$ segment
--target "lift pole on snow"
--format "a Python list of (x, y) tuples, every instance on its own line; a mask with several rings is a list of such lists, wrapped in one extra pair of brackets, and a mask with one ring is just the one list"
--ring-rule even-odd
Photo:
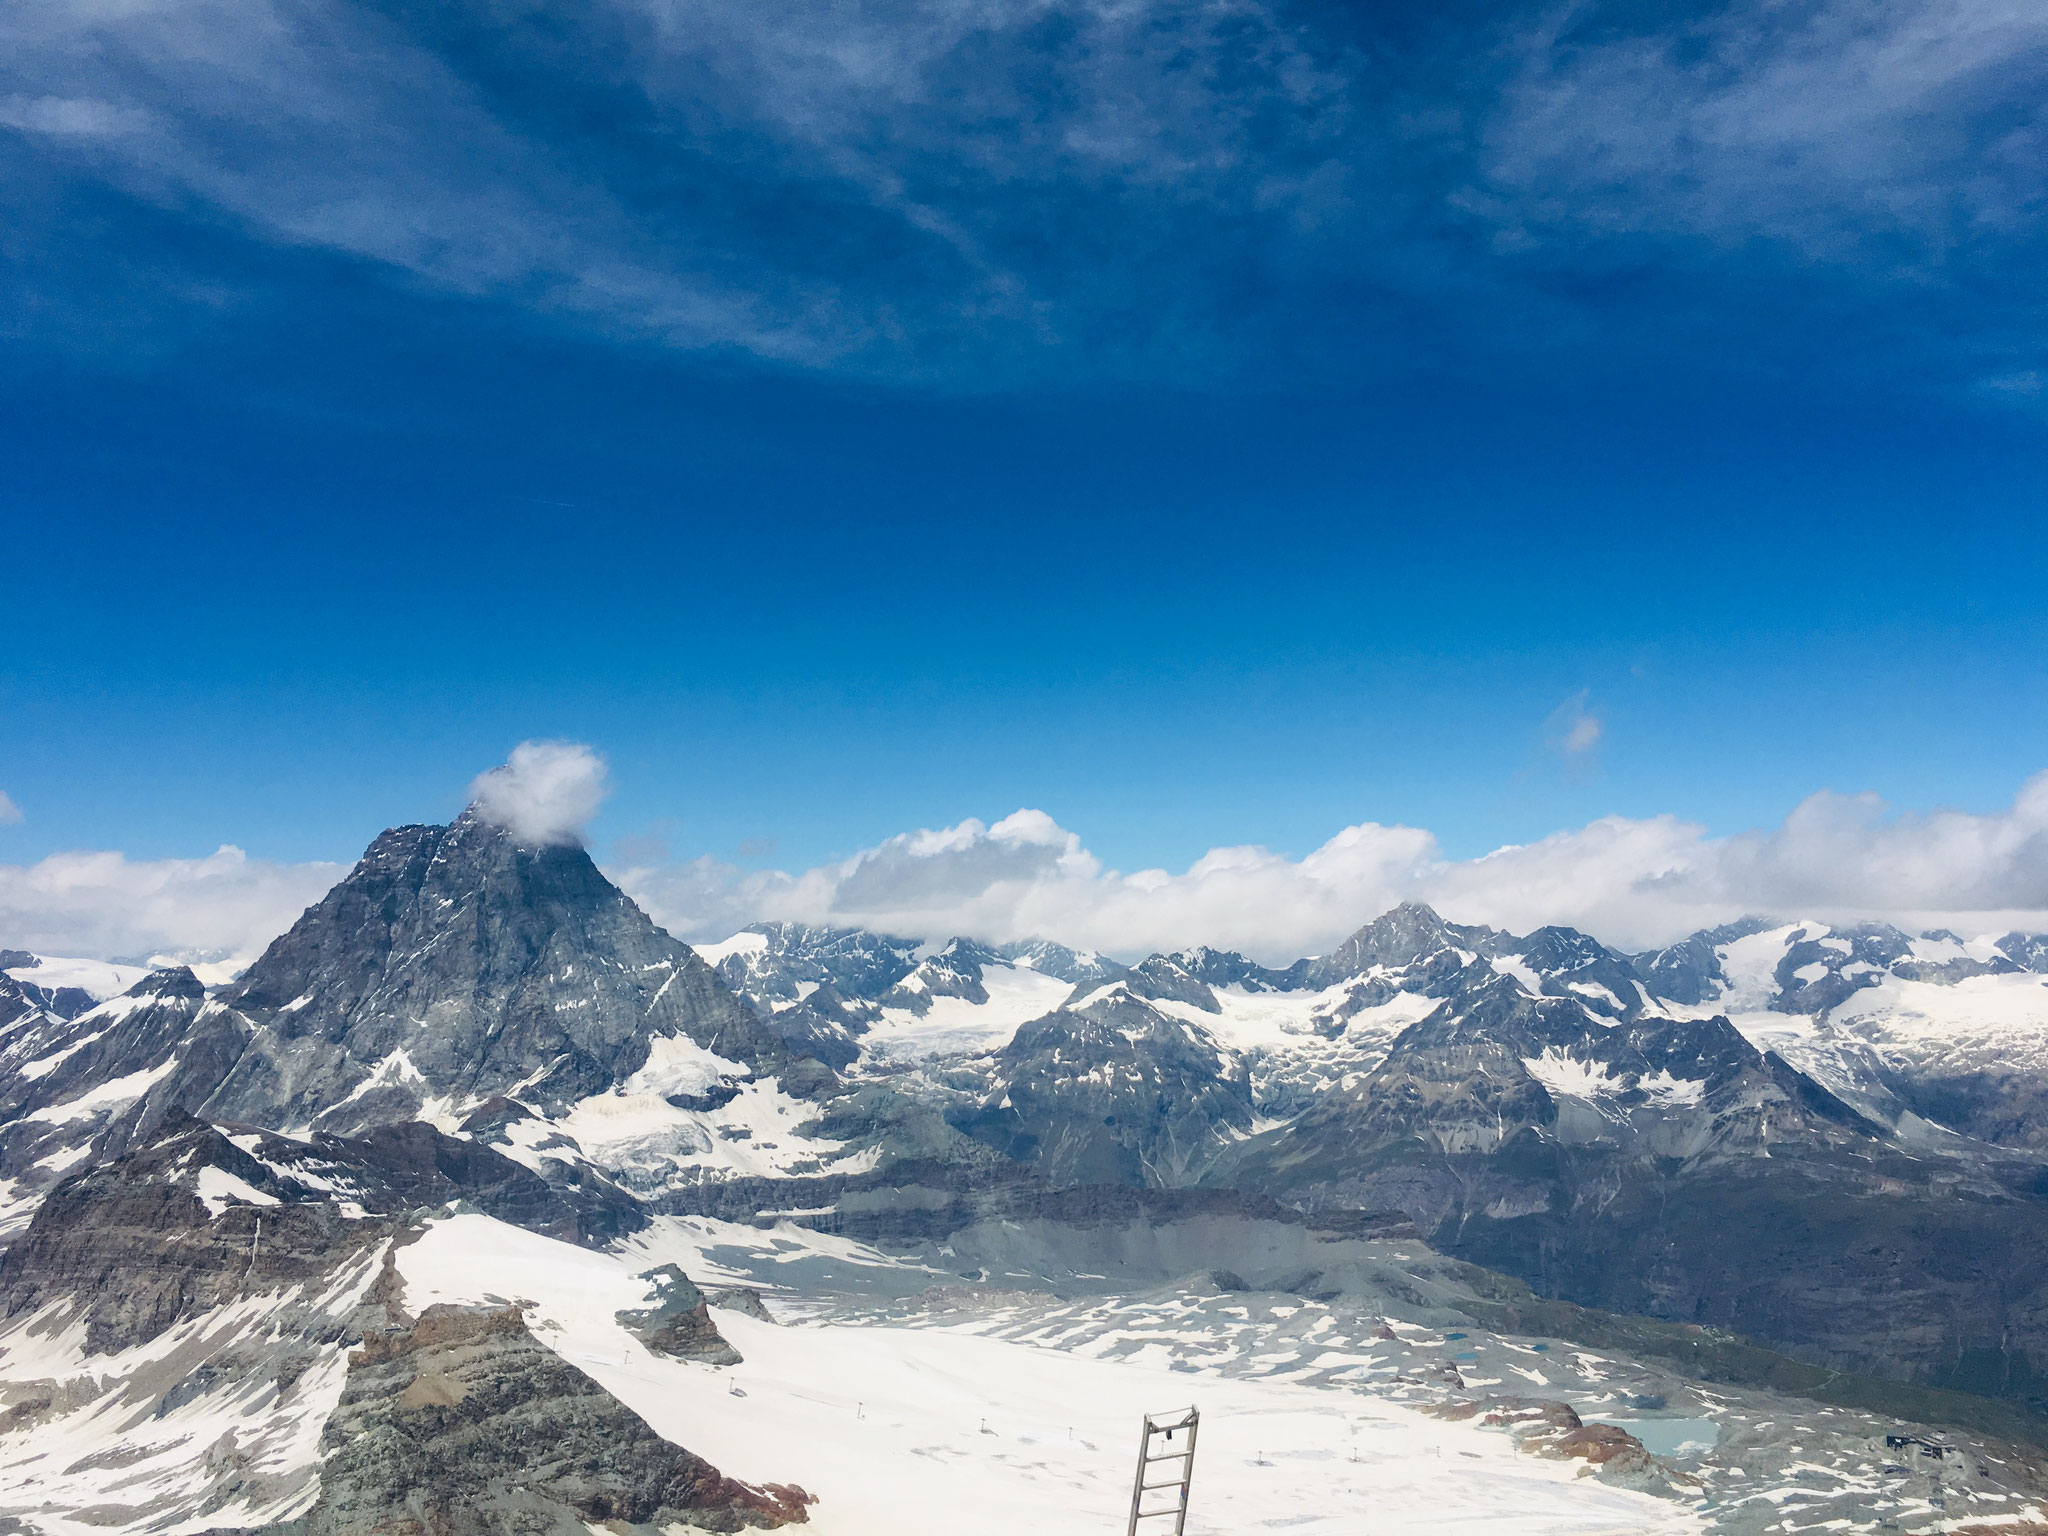
[[(1141, 1520), (1170, 1516), (1174, 1518), (1173, 1536), (1183, 1536), (1199, 1421), (1199, 1410), (1192, 1406), (1178, 1413), (1147, 1414), (1144, 1421), (1127, 1536), (1138, 1536)], [(1160, 1477), (1153, 1477), (1153, 1467), (1160, 1466)], [(1157, 1507), (1146, 1507), (1149, 1494)], [(1178, 1475), (1172, 1475), (1173, 1469), (1168, 1463), (1177, 1464)]]

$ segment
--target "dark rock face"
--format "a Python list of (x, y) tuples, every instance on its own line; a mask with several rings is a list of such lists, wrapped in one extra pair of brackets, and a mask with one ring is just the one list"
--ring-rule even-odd
[(88, 1318), (88, 1348), (101, 1353), (148, 1341), (179, 1320), (240, 1296), (320, 1278), (388, 1237), (414, 1210), (464, 1201), (486, 1214), (568, 1241), (597, 1242), (638, 1229), (648, 1219), (639, 1204), (615, 1189), (556, 1189), (536, 1173), (484, 1146), (452, 1138), (420, 1123), (377, 1128), (361, 1139), (321, 1135), (305, 1142), (245, 1128), (221, 1129), (173, 1110), (152, 1139), (121, 1157), (65, 1180), (45, 1199), (23, 1237), (0, 1256), (0, 1318), (17, 1316), (58, 1298), (77, 1302)]
[(713, 1293), (707, 1298), (712, 1309), (732, 1311), (769, 1324), (776, 1321), (759, 1292), (749, 1287), (736, 1287)]
[(448, 1136), (421, 1121), (372, 1127), (354, 1138), (321, 1133), (303, 1140), (260, 1132), (252, 1134), (256, 1155), (283, 1178), (303, 1180), (307, 1190), (340, 1192), (376, 1214), (400, 1215), (413, 1210), (462, 1202), (487, 1215), (563, 1241), (595, 1246), (642, 1229), (648, 1218), (638, 1200), (592, 1169), (558, 1159), (542, 1159), (543, 1174), (508, 1158), (482, 1142)]
[(1093, 951), (1076, 951), (1051, 941), (1032, 939), (995, 946), (995, 953), (1008, 963), (1024, 966), (1056, 979), (1078, 984), (1092, 980), (1108, 980), (1118, 969), (1114, 962)]
[(1287, 990), (1293, 983), (1290, 973), (1266, 968), (1235, 952), (1218, 950), (1208, 946), (1200, 946), (1182, 951), (1170, 957), (1187, 973), (1211, 988), (1237, 986), (1253, 992)]
[[(169, 1416), (204, 1398), (228, 1428), (170, 1483), (152, 1484), (137, 1507), (107, 1505), (99, 1513), (126, 1523), (210, 1515), (246, 1498), (276, 1509), (310, 1496), (315, 1470), (297, 1451), (307, 1414), (327, 1410), (299, 1385), (308, 1375), (341, 1391), (340, 1407), (325, 1423), (317, 1503), (272, 1536), (330, 1532), (586, 1532), (590, 1521), (648, 1536), (677, 1521), (720, 1531), (804, 1521), (807, 1497), (794, 1488), (741, 1485), (671, 1442), (528, 1334), (518, 1311), (435, 1307), (416, 1323), (397, 1304), (404, 1288), (392, 1256), (416, 1231), (414, 1204), (452, 1195), (506, 1219), (573, 1237), (580, 1219), (541, 1178), (490, 1150), (417, 1125), (380, 1128), (369, 1137), (295, 1140), (245, 1127), (222, 1129), (175, 1113), (146, 1144), (62, 1183), (43, 1204), (25, 1236), (0, 1258), (0, 1322), (54, 1307), (61, 1326), (83, 1321), (87, 1354), (107, 1355), (155, 1340), (176, 1324), (212, 1317), (167, 1355), (124, 1376), (10, 1384), (0, 1434), (26, 1429), (51, 1416), (93, 1414), (98, 1394), (112, 1411)], [(678, 1272), (651, 1321), (655, 1335), (704, 1360), (721, 1344), (701, 1295)], [(228, 1303), (252, 1304), (255, 1324), (236, 1333), (216, 1325)], [(361, 1339), (342, 1382), (340, 1353)]]
[(924, 960), (878, 999), (883, 1007), (902, 1008), (921, 1016), (929, 1011), (936, 997), (957, 997), (974, 1004), (985, 1004), (990, 998), (982, 979), (983, 967), (1007, 963), (998, 954), (984, 946), (955, 937), (937, 953)]
[[(1910, 956), (1908, 936), (1887, 925), (1866, 925), (1837, 934), (1830, 930), (1814, 929), (1790, 944), (1775, 970), (1779, 993), (1769, 1004), (1773, 1010), (1785, 1012), (1818, 1013), (1834, 1007), (1862, 988), (1878, 983), (1894, 963)], [(1803, 979), (1799, 973), (1819, 965), (1822, 973), (1813, 980)]]
[(1594, 1011), (1612, 1017), (1635, 1018), (1650, 1005), (1630, 960), (1575, 929), (1548, 925), (1523, 938), (1499, 934), (1483, 940), (1481, 952), (1491, 958), (1515, 958), (1539, 976), (1539, 995), (1575, 998)]
[(801, 1490), (783, 1486), (753, 1487), (727, 1478), (703, 1459), (667, 1441), (608, 1392), (532, 1339), (518, 1310), (433, 1306), (412, 1325), (368, 1338), (354, 1355), (339, 1405), (326, 1430), (320, 1499), (298, 1525), (304, 1536), (474, 1536), (502, 1532), (587, 1536), (588, 1523), (618, 1523), (648, 1533), (674, 1521), (720, 1531), (804, 1522), (808, 1498)]
[(1999, 941), (1998, 950), (2016, 969), (2034, 973), (2048, 973), (2048, 935), (2013, 932)]
[[(841, 928), (815, 927), (794, 923), (760, 923), (741, 931), (763, 936), (760, 947), (737, 950), (718, 960), (718, 972), (728, 985), (766, 1015), (802, 1001), (817, 1002), (813, 988), (830, 991), (841, 1006), (876, 1002), (921, 967), (916, 954), (925, 947), (922, 940)], [(979, 982), (979, 966), (989, 963), (1027, 966), (1049, 976), (1074, 983), (1107, 977), (1122, 969), (1098, 954), (1082, 953), (1045, 940), (1027, 940), (991, 946), (957, 938), (933, 959), (954, 952), (939, 968), (965, 974), (966, 982)]]
[(46, 1015), (41, 999), (33, 995), (20, 983), (0, 969), (0, 1043), (4, 1043), (9, 1035), (20, 1026), (42, 1021)]
[(1200, 1028), (1157, 1010), (1119, 985), (1081, 1011), (1062, 1010), (1024, 1025), (996, 1056), (990, 1085), (976, 1107), (955, 1117), (958, 1128), (1062, 1184), (1183, 1184), (1215, 1150), (1220, 1137), (1248, 1132), (1253, 1115), (1249, 1075)]
[(18, 1178), (26, 1191), (52, 1185), (73, 1162), (104, 1160), (149, 1137), (161, 1125), (200, 1105), (243, 1049), (250, 1031), (238, 1014), (209, 1000), (190, 969), (178, 967), (152, 973), (123, 995), (65, 1022), (46, 1014), (0, 1042), (0, 1080), (0, 1177)]
[(224, 1000), (257, 1025), (248, 1046), (204, 1108), (208, 1116), (257, 1124), (343, 1131), (417, 1117), (428, 1101), (512, 1095), (551, 1114), (629, 1078), (647, 1062), (651, 1038), (682, 1036), (734, 1063), (771, 1071), (789, 1058), (786, 1049), (687, 946), (663, 933), (575, 847), (526, 847), (471, 813), (447, 827), (405, 826), (379, 836), (352, 873), (268, 950)]
[(1310, 1207), (1398, 1208), (1410, 1215), (1438, 1249), (1525, 1280), (1539, 1291), (1595, 1308), (1735, 1329), (1802, 1359), (2048, 1403), (2036, 1375), (2048, 1367), (2048, 1206), (2011, 1185), (2027, 1168), (1919, 1157), (1778, 1058), (1755, 1050), (1724, 1019), (1607, 1023), (1567, 999), (1533, 999), (1502, 977), (1402, 1032), (1383, 1066), (1350, 1092), (1331, 1095), (1290, 1125), (1227, 1150), (1203, 1177)]
[(1460, 949), (1477, 952), (1494, 931), (1448, 923), (1428, 906), (1412, 902), (1399, 905), (1359, 930), (1330, 954), (1300, 963), (1287, 974), (1300, 977), (1294, 984), (1321, 988), (1378, 967), (1401, 969), (1442, 951)]
[(68, 1020), (93, 1007), (97, 999), (81, 987), (42, 985), (35, 976), (9, 976), (10, 971), (34, 971), (42, 966), (41, 956), (18, 950), (0, 950), (0, 1032), (27, 1013), (40, 1011), (60, 1020)]
[(1693, 1006), (1709, 1003), (1720, 996), (1727, 979), (1718, 950), (1735, 941), (1763, 931), (1771, 925), (1763, 918), (1746, 918), (1736, 923), (1695, 933), (1678, 944), (1634, 957), (1633, 968), (1652, 995)]
[(873, 1004), (853, 1003), (842, 997), (829, 983), (820, 984), (804, 1001), (785, 1005), (763, 1016), (764, 1026), (779, 1037), (793, 1055), (806, 1056), (837, 1070), (844, 1070), (858, 1060), (861, 1051), (859, 1037), (867, 1032), (877, 1010)]
[[(1220, 1013), (1220, 1007), (1210, 986), (1177, 957), (1155, 955), (1135, 967), (1120, 969), (1111, 980), (1130, 996), (1151, 1001), (1181, 1002), (1209, 1013)], [(1100, 992), (1106, 983), (1100, 979), (1089, 979), (1078, 984), (1064, 1004), (1069, 1008), (1081, 1007), (1090, 996)]]
[[(65, 1181), (44, 1201), (24, 1236), (0, 1257), (0, 1316), (16, 1317), (56, 1300), (69, 1300), (84, 1312), (88, 1351), (106, 1354), (149, 1341), (182, 1319), (261, 1290), (323, 1279), (388, 1236), (385, 1223), (347, 1219), (332, 1202), (303, 1199), (305, 1193), (205, 1123), (180, 1118), (159, 1140), (121, 1159)], [(208, 1168), (228, 1175), (273, 1204), (237, 1200), (210, 1211), (199, 1174)]]
[(642, 1277), (653, 1281), (657, 1289), (657, 1305), (646, 1311), (618, 1314), (618, 1321), (628, 1327), (655, 1353), (722, 1366), (740, 1364), (743, 1358), (720, 1334), (710, 1315), (708, 1299), (677, 1265), (666, 1264)]
[(763, 1014), (800, 1000), (807, 986), (829, 986), (845, 998), (872, 999), (880, 996), (915, 969), (914, 955), (922, 941), (851, 929), (821, 928), (791, 923), (761, 923), (742, 931), (762, 935), (766, 942), (761, 947), (728, 954), (718, 962), (719, 975), (732, 990), (750, 1000)]

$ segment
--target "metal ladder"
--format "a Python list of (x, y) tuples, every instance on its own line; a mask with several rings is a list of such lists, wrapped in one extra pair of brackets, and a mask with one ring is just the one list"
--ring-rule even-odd
[[(1174, 1536), (1183, 1536), (1199, 1421), (1199, 1410), (1191, 1406), (1177, 1414), (1148, 1414), (1144, 1421), (1127, 1536), (1138, 1536), (1140, 1520), (1171, 1515), (1175, 1519)], [(1179, 1475), (1164, 1481), (1148, 1481), (1150, 1469), (1156, 1463), (1179, 1462)], [(1173, 1503), (1156, 1508), (1144, 1508), (1146, 1493), (1176, 1489)], [(1169, 1447), (1178, 1435), (1185, 1434), (1182, 1449), (1154, 1452), (1155, 1440), (1163, 1440)]]

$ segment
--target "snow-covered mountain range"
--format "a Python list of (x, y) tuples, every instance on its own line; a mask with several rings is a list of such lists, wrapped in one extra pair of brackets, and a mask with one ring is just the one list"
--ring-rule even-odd
[[(1636, 956), (1559, 927), (1517, 937), (1406, 905), (1372, 919), (1335, 951), (1278, 968), (1202, 947), (1125, 963), (1057, 946), (766, 924), (693, 949), (660, 931), (573, 846), (527, 846), (472, 812), (447, 827), (398, 827), (238, 978), (0, 953), (0, 1512), (56, 1533), (91, 1506), (124, 1530), (377, 1529), (396, 1514), (438, 1532), (462, 1505), (523, 1530), (787, 1523), (811, 1511), (796, 1475), (753, 1454), (708, 1461), (660, 1428), (729, 1350), (690, 1275), (730, 1270), (802, 1307), (852, 1315), (935, 1287), (1048, 1295), (1204, 1280), (1424, 1327), (1492, 1327), (1511, 1354), (1528, 1326), (1621, 1344), (1719, 1412), (1785, 1386), (1911, 1424), (1990, 1434), (2011, 1475), (1980, 1480), (1987, 1509), (2035, 1487), (2025, 1446), (2048, 1437), (2048, 940), (1750, 919)], [(515, 1266), (561, 1263), (618, 1297), (625, 1376), (560, 1353), (578, 1324)], [(583, 1426), (545, 1477), (479, 1446), (521, 1444), (551, 1414)], [(1630, 1489), (1669, 1500), (1690, 1476), (1627, 1436)], [(195, 1428), (128, 1463), (118, 1447), (135, 1405)], [(464, 1268), (441, 1234), (460, 1231), (515, 1269)], [(30, 1469), (60, 1437), (73, 1461), (60, 1488)], [(1455, 1367), (1425, 1383), (1439, 1407), (1472, 1397)], [(776, 1285), (780, 1256), (819, 1269), (808, 1288)], [(361, 1444), (407, 1445), (402, 1477)]]

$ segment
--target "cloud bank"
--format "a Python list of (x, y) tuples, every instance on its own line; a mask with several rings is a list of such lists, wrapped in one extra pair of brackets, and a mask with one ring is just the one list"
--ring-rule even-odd
[(1578, 927), (1622, 948), (1650, 948), (1750, 912), (1979, 931), (2048, 927), (2048, 772), (2029, 780), (2008, 809), (1992, 814), (1895, 815), (1876, 796), (1816, 793), (1774, 829), (1718, 839), (1679, 817), (1609, 818), (1470, 860), (1447, 860), (1431, 832), (1362, 822), (1297, 860), (1258, 846), (1213, 849), (1182, 872), (1109, 870), (1076, 836), (1039, 811), (900, 835), (843, 862), (799, 873), (743, 873), (710, 860), (611, 872), (659, 920), (687, 937), (716, 938), (759, 918), (856, 925), (927, 937), (963, 933), (997, 941), (1038, 935), (1123, 956), (1208, 942), (1275, 963), (1326, 950), (1373, 916), (1404, 899), (1425, 900), (1455, 919), (1524, 931), (1552, 922)]
[(581, 843), (586, 828), (609, 793), (605, 760), (585, 744), (555, 741), (526, 741), (513, 748), (506, 764), (478, 776), (469, 787), (470, 798), (480, 817), (507, 830), (519, 842), (539, 846)]
[[(1718, 839), (1679, 817), (1608, 818), (1468, 860), (1449, 859), (1428, 830), (1368, 822), (1348, 827), (1299, 859), (1256, 846), (1214, 848), (1183, 870), (1114, 871), (1051, 817), (1037, 810), (897, 835), (844, 861), (799, 872), (745, 872), (711, 858), (607, 869), (659, 922), (684, 939), (713, 940), (762, 919), (865, 926), (923, 938), (963, 934), (994, 941), (1036, 936), (1128, 957), (1204, 943), (1241, 950), (1272, 964), (1323, 951), (1399, 900), (1426, 900), (1452, 918), (1525, 932), (1547, 923), (1571, 924), (1623, 949), (1650, 948), (1749, 912), (1963, 931), (2048, 930), (2048, 773), (2041, 773), (1997, 813), (1897, 813), (1873, 795), (1813, 794), (1776, 827)], [(115, 852), (64, 853), (29, 866), (0, 866), (0, 946), (100, 958), (173, 954), (251, 958), (346, 872), (337, 863), (273, 864), (225, 846), (207, 858), (135, 861)], [(527, 742), (506, 766), (482, 777), (498, 814), (520, 818), (530, 840), (574, 838), (603, 794), (603, 762), (585, 747)]]
[(252, 958), (345, 874), (346, 865), (324, 862), (282, 864), (252, 859), (241, 848), (226, 844), (207, 857), (137, 861), (116, 852), (95, 851), (58, 853), (29, 866), (0, 865), (0, 948), (27, 949), (54, 955), (144, 960), (159, 953), (193, 959)]

